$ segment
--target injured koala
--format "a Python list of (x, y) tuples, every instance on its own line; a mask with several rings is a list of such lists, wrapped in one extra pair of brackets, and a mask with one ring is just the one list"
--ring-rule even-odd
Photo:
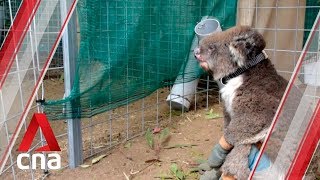
[[(195, 56), (198, 60), (202, 68), (212, 74), (215, 80), (220, 83), (220, 91), (224, 106), (224, 134), (217, 145), (213, 149), (207, 163), (201, 167), (205, 172), (200, 179), (219, 179), (222, 172), (222, 177), (230, 177), (238, 179), (247, 179), (250, 172), (250, 159), (252, 153), (256, 151), (259, 146), (264, 139), (270, 126), (288, 82), (278, 74), (271, 62), (263, 51), (266, 45), (262, 35), (249, 27), (243, 26), (236, 26), (225, 31), (212, 34), (200, 41), (198, 48), (194, 50)], [(269, 158), (265, 157), (267, 162)]]

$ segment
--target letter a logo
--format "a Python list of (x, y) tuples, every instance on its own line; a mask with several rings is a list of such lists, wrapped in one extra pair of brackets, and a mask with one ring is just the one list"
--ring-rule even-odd
[(48, 144), (35, 150), (36, 152), (43, 151), (61, 151), (57, 141), (52, 130), (45, 114), (41, 113), (34, 113), (34, 114), (26, 132), (18, 149), (18, 151), (27, 152), (29, 149), (36, 134), (39, 127), (40, 127), (45, 138), (47, 143)]

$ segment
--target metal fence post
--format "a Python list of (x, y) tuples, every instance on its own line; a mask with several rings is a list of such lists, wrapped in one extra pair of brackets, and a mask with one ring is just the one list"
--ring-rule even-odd
[[(63, 51), (64, 71), (65, 97), (67, 97), (70, 93), (73, 85), (76, 67), (77, 51), (78, 53), (77, 42), (77, 32), (76, 17), (76, 13), (74, 13), (71, 18), (64, 34), (62, 40)], [(82, 142), (81, 123), (80, 119), (67, 119), (68, 127), (68, 143), (69, 165), (70, 168), (74, 168), (81, 164), (83, 160), (82, 153)], [(67, 14), (67, 10), (71, 3), (71, 0), (65, 0), (67, 1), (62, 0), (60, 2), (61, 16), (63, 20)], [(68, 108), (72, 108), (72, 103), (66, 106), (66, 110), (68, 113)]]

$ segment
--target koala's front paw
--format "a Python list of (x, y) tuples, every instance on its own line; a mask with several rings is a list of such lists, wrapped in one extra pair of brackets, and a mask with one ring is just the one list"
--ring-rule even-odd
[(221, 176), (221, 171), (215, 168), (209, 171), (207, 171), (202, 175), (200, 176), (200, 180), (219, 180), (219, 179)]
[(205, 163), (201, 163), (198, 167), (200, 175), (201, 174), (203, 174), (207, 171), (209, 171), (213, 169), (209, 164), (208, 162), (203, 162)]

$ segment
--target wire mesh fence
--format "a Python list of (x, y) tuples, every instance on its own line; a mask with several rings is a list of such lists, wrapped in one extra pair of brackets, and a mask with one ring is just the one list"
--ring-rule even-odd
[[(22, 0), (3, 0), (1, 1), (0, 2), (0, 41), (1, 47), (10, 28), (16, 15), (18, 10), (19, 10)], [(48, 77), (53, 76), (55, 77), (60, 76), (63, 74), (63, 68), (62, 70), (63, 64), (62, 49), (62, 45), (60, 44), (57, 49), (52, 61), (50, 65), (49, 71), (47, 74)], [(56, 16), (50, 23), (49, 27), (57, 27), (61, 20), (59, 16)], [(45, 47), (40, 47), (43, 48), (47, 48)]]
[(9, 29), (16, 14), (20, 6), (21, 2), (21, 0), (13, 0), (9, 1), (5, 0), (1, 0), (3, 1), (0, 1), (0, 26), (1, 32), (0, 39), (0, 43), (2, 46), (2, 43), (7, 34)]
[[(197, 78), (203, 73), (200, 68), (190, 68), (188, 72), (179, 72), (180, 68), (184, 68), (190, 52), (190, 45), (194, 36), (193, 29), (196, 23), (202, 16), (211, 15), (219, 17), (222, 28), (227, 28), (235, 24), (235, 1), (180, 1), (173, 2), (169, 1), (154, 2), (146, 1), (98, 1), (94, 3), (84, 0), (79, 2), (78, 12), (81, 40), (78, 59), (77, 72), (75, 76), (74, 90), (66, 99), (55, 101), (48, 101), (45, 105), (47, 114), (51, 119), (74, 118), (88, 118), (94, 115), (126, 104), (129, 98), (132, 102), (148, 95), (163, 86), (174, 83), (175, 78), (182, 73), (184, 77), (180, 81), (187, 82)], [(72, 102), (73, 106), (64, 112), (60, 110), (64, 104)]]
[[(110, 149), (126, 141), (141, 135), (149, 128), (169, 126), (178, 117), (183, 116), (184, 112), (171, 109), (171, 105), (166, 103), (166, 98), (172, 86), (168, 86), (157, 90), (154, 93), (147, 97), (132, 103), (128, 99), (124, 106), (82, 120), (83, 148), (83, 154), (84, 158), (89, 158), (101, 153), (109, 152)], [(252, 17), (242, 18), (251, 21), (251, 25), (265, 36), (267, 41), (267, 52), (270, 58), (275, 65), (279, 73), (289, 79), (301, 53), (306, 38), (311, 29), (309, 24), (313, 22), (312, 17), (308, 12), (318, 12), (320, 8), (319, 4), (312, 4), (313, 1), (305, 1), (301, 0), (293, 1), (270, 1), (264, 4), (262, 1), (254, 0), (250, 6), (242, 6), (238, 3), (238, 18), (241, 18), (241, 12), (252, 13)], [(45, 80), (39, 91), (44, 93), (44, 97), (48, 99), (58, 99), (63, 98), (64, 90), (63, 76), (61, 73), (63, 69), (63, 63), (62, 48), (60, 44), (53, 59)], [(210, 104), (219, 103), (218, 89), (211, 77), (202, 76), (195, 95), (191, 110), (195, 110), (203, 108), (208, 108)], [(36, 170), (23, 171), (17, 168), (16, 163), (17, 151), (12, 151), (6, 165), (4, 171), (1, 176), (7, 179), (37, 179), (46, 177), (49, 172), (38, 169)], [(54, 121), (50, 122), (62, 150), (60, 154), (62, 158), (62, 167), (68, 168), (67, 147), (67, 123), (64, 121)], [(40, 133), (38, 133), (31, 149), (30, 154), (35, 149), (45, 143)], [(12, 12), (16, 12), (21, 1), (7, 0), (6, 3), (13, 2)], [(34, 103), (27, 119), (30, 119), (32, 113), (42, 109)], [(303, 72), (300, 77), (301, 85), (310, 79)], [(19, 145), (20, 139), (23, 135), (26, 129), (27, 122), (20, 134), (16, 144), (13, 149)], [(54, 20), (50, 21), (53, 26), (61, 22), (58, 15)], [(315, 56), (308, 56), (311, 62)], [(8, 29), (4, 28), (2, 34), (6, 33)], [(42, 46), (44, 50), (50, 47)], [(41, 93), (37, 96), (41, 99)], [(31, 159), (26, 163), (31, 163)]]
[[(61, 36), (60, 29), (63, 23), (64, 19), (60, 18), (60, 1), (34, 1), (30, 2), (22, 1), (20, 5), (14, 6), (11, 10), (11, 5), (17, 5), (5, 0), (9, 7), (5, 10), (10, 12), (10, 31), (4, 30), (7, 35), (1, 48), (2, 68), (1, 81), (1, 91), (0, 89), (1, 105), (0, 131), (1, 137), (0, 144), (1, 166), (4, 170), (2, 175), (6, 177), (7, 172), (11, 172), (9, 178), (16, 179), (20, 173), (22, 179), (29, 177), (33, 179), (36, 177), (34, 169), (30, 169), (27, 174), (23, 175), (23, 171), (17, 169), (17, 147), (16, 140), (20, 141), (26, 130), (26, 119), (30, 119), (28, 112), (31, 108), (31, 112), (42, 112), (42, 108), (33, 103), (31, 99), (44, 99), (44, 91), (40, 81), (44, 77), (44, 73), (48, 68), (50, 57), (52, 57), (53, 47), (56, 39)], [(44, 145), (43, 135), (39, 132), (38, 141), (34, 142), (32, 147), (27, 153), (33, 152), (36, 147)], [(61, 61), (62, 59), (58, 52), (55, 58)], [(12, 14), (12, 10), (20, 9), (16, 13), (16, 15)], [(35, 94), (36, 88), (40, 88), (39, 94)], [(25, 24), (25, 27), (20, 27), (20, 24)], [(32, 164), (31, 159), (27, 164)], [(3, 64), (3, 62), (8, 62), (8, 64)], [(19, 43), (22, 45), (17, 45)]]

